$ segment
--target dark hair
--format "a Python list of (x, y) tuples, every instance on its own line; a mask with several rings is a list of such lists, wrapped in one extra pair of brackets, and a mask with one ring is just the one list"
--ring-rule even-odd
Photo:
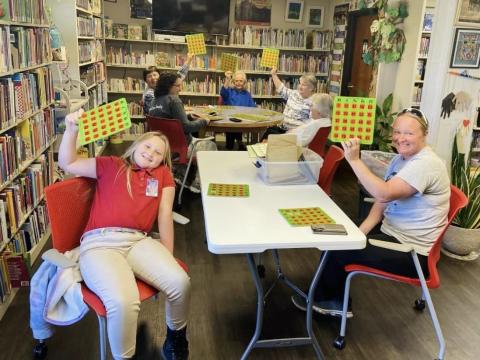
[(170, 90), (180, 76), (178, 73), (164, 72), (160, 75), (160, 76), (157, 82), (157, 84), (154, 93), (155, 97), (157, 97), (169, 94)]
[(150, 73), (157, 72), (159, 75), (160, 73), (159, 69), (155, 66), (150, 66), (144, 70), (143, 71), (143, 78), (145, 82), (147, 77)]

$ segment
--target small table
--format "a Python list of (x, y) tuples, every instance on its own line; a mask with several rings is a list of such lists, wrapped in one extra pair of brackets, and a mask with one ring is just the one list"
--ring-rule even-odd
[[(217, 106), (213, 107), (193, 107), (191, 111), (201, 116), (211, 120), (205, 130), (216, 133), (231, 132), (247, 132), (252, 133), (252, 142), (258, 142), (259, 134), (264, 132), (268, 127), (280, 124), (283, 119), (283, 114), (278, 112), (257, 107), (231, 106)], [(234, 122), (228, 119), (231, 117), (241, 118), (242, 122)], [(249, 119), (249, 117), (256, 118), (255, 120)], [(208, 115), (211, 113), (216, 113), (213, 115)], [(253, 135), (256, 135), (254, 140)]]
[[(216, 254), (246, 254), (248, 263), (257, 291), (257, 315), (255, 332), (241, 359), (246, 359), (254, 348), (305, 345), (312, 345), (319, 359), (323, 359), (323, 355), (312, 330), (312, 304), (314, 292), (330, 250), (363, 249), (366, 244), (366, 237), (321, 188), (316, 185), (267, 186), (257, 175), (257, 170), (246, 152), (224, 151), (197, 152), (197, 160), (200, 174), (202, 199), (203, 204), (208, 246), (209, 251)], [(277, 249), (316, 248), (323, 251), (317, 268), (308, 291), (308, 301), (306, 319), (306, 330), (309, 337), (259, 340), (262, 327), (264, 302), (271, 289), (265, 291), (259, 277), (254, 254), (272, 249), (276, 266), (277, 281), (282, 281), (303, 297), (307, 296), (284, 275), (281, 269)], [(278, 211), (282, 208), (304, 208), (306, 207), (320, 207), (338, 223), (343, 224), (348, 232), (348, 236), (336, 235), (314, 235), (309, 227), (291, 227)], [(250, 197), (221, 197), (208, 195), (208, 187), (212, 183), (249, 184)]]

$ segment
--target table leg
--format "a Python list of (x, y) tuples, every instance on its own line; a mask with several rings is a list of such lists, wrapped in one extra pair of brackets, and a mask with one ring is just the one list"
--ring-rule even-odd
[(324, 359), (324, 356), (318, 343), (313, 333), (312, 326), (313, 305), (314, 297), (315, 290), (329, 255), (329, 251), (323, 251), (319, 261), (319, 264), (316, 271), (309, 288), (307, 303), (306, 326), (307, 331), (308, 335), (311, 339), (314, 349), (319, 359)]
[(264, 289), (258, 274), (256, 264), (254, 258), (254, 254), (247, 254), (247, 259), (250, 271), (254, 280), (257, 293), (257, 307), (256, 326), (254, 334), (242, 356), (241, 360), (247, 359), (250, 353), (254, 347), (260, 336), (262, 328), (263, 323), (264, 301)]

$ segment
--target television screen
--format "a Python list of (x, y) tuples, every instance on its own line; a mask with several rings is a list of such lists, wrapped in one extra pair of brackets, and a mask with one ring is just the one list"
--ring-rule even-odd
[(189, 33), (224, 34), (228, 34), (228, 29), (230, 6), (230, 1), (226, 0), (153, 0), (153, 10), (152, 25), (153, 29), (159, 32), (176, 33), (180, 33), (184, 34)]

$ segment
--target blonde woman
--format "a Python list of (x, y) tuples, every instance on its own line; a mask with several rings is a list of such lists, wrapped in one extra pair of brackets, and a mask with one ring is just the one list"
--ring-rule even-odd
[[(171, 172), (170, 149), (167, 138), (159, 132), (146, 133), (133, 143), (122, 157), (109, 156), (84, 159), (77, 156), (76, 143), (78, 132), (78, 120), (84, 110), (66, 116), (66, 129), (59, 150), (59, 165), (68, 173), (97, 179), (96, 190), (88, 222), (81, 240), (79, 265), (83, 279), (89, 288), (100, 297), (107, 311), (107, 331), (113, 359), (131, 359), (135, 354), (137, 322), (140, 305), (139, 296), (135, 278), (137, 276), (166, 295), (166, 306), (167, 337), (162, 349), (165, 359), (186, 359), (188, 355), (188, 344), (186, 332), (190, 293), (190, 279), (173, 257), (174, 237), (172, 213), (175, 185)], [(145, 234), (151, 230), (156, 219), (161, 241), (155, 240)]]

